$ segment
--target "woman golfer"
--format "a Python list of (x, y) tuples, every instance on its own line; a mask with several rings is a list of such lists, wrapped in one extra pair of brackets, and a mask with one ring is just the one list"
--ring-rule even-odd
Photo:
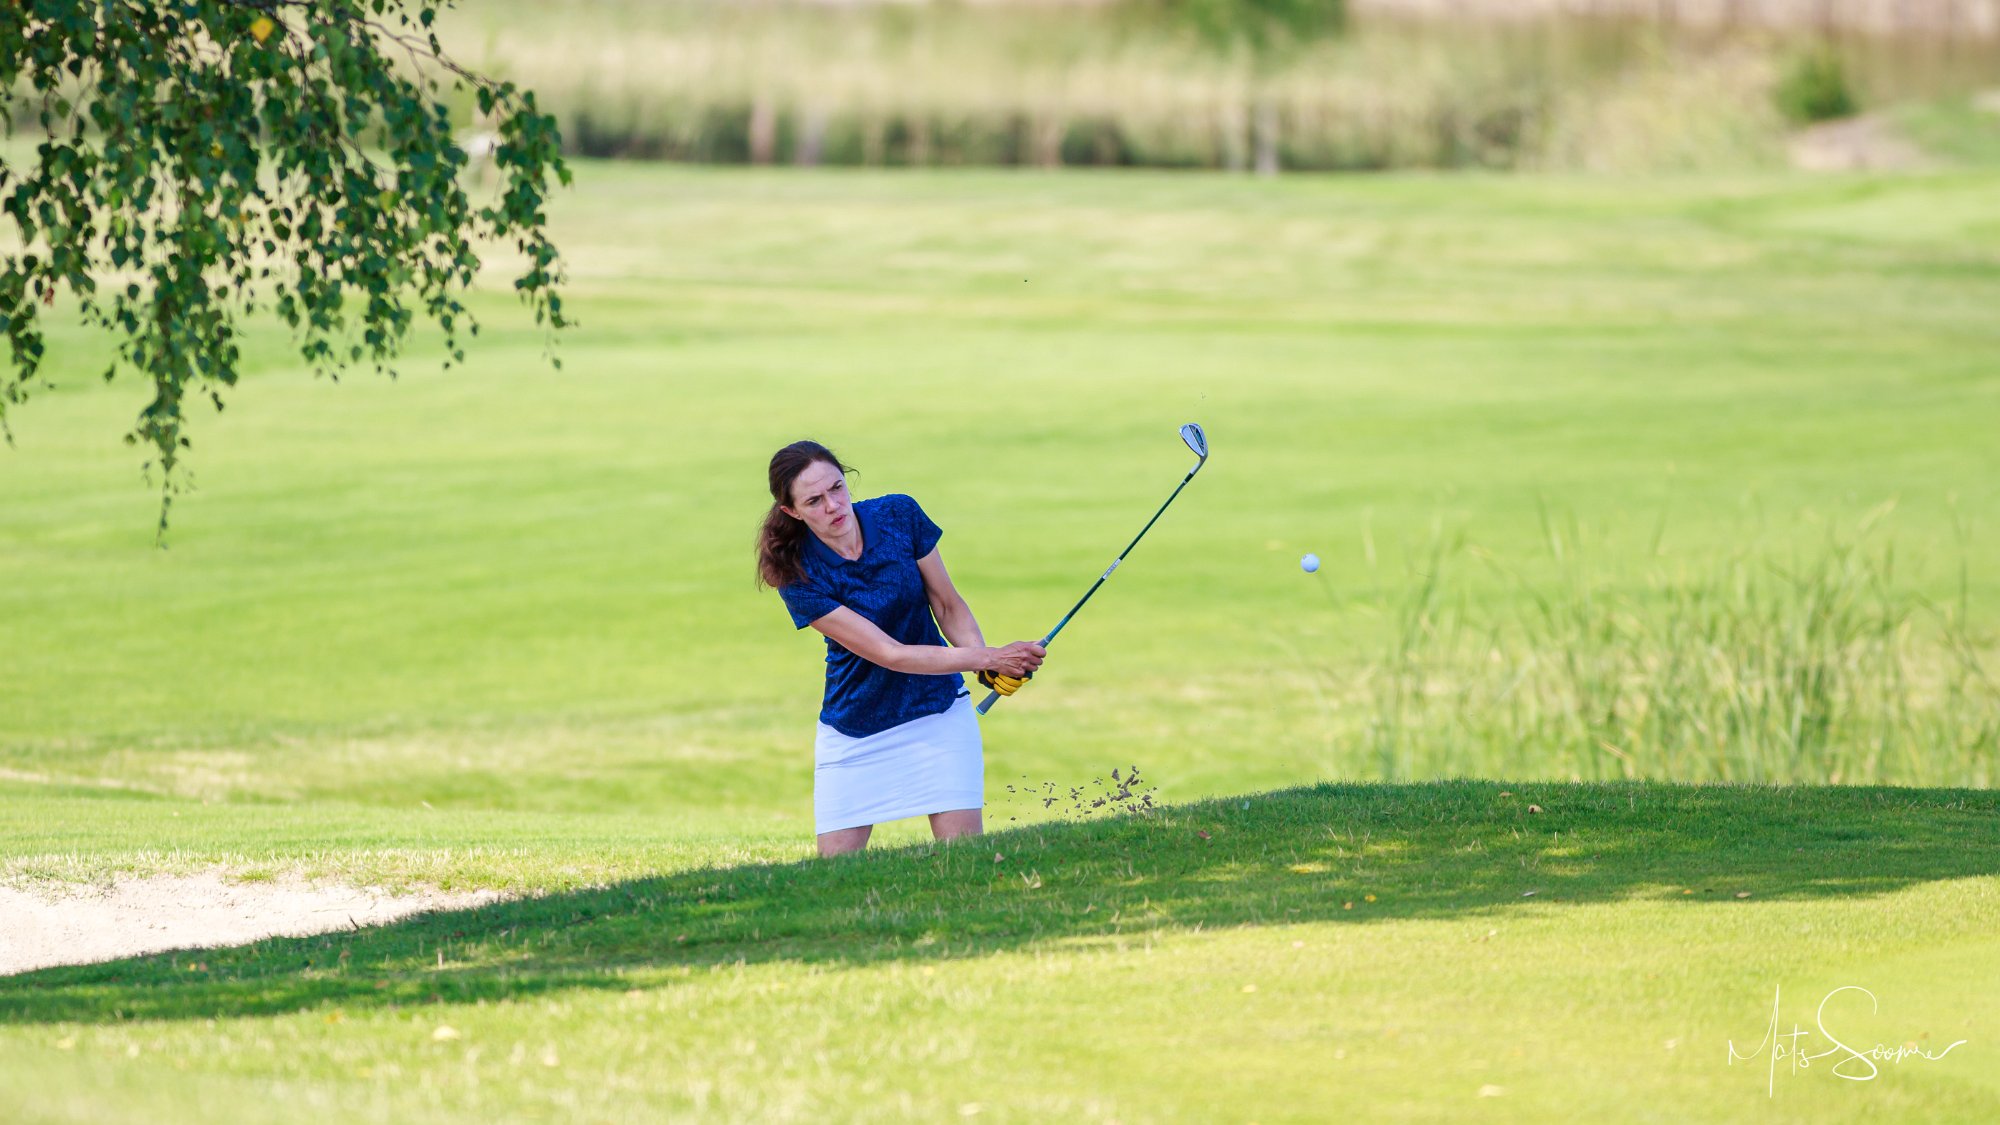
[(819, 855), (830, 856), (864, 848), (876, 823), (925, 813), (940, 840), (982, 831), (983, 755), (976, 715), (960, 673), (978, 672), (982, 684), (1010, 695), (1042, 663), (1046, 650), (1032, 641), (987, 648), (971, 610), (955, 589), (936, 548), (941, 531), (908, 495), (895, 494), (854, 502), (847, 489), (846, 468), (824, 445), (800, 440), (776, 452), (768, 469), (773, 503), (758, 537), (758, 582), (778, 588), (796, 627), (811, 626), (826, 636), (826, 681), (815, 746), (814, 806)]

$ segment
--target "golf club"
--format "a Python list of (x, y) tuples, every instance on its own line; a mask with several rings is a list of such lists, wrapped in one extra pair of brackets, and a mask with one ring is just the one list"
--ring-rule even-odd
[[(1196, 465), (1190, 469), (1178, 486), (1149, 521), (1095, 582), (1085, 594), (1039, 643), (1046, 648), (1052, 641), (1111, 575), (1206, 462), (1208, 454), (1208, 445), (1201, 425), (1191, 422), (1180, 427), (1179, 436), (1198, 457)], [(983, 717), (1002, 694), (995, 689), (975, 709)]]

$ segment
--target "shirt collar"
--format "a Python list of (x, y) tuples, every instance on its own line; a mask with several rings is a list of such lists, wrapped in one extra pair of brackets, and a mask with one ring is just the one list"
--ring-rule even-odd
[(823, 562), (840, 565), (854, 565), (866, 559), (868, 551), (873, 544), (873, 537), (867, 530), (861, 516), (860, 501), (851, 508), (855, 520), (863, 535), (863, 553), (860, 558), (851, 560), (844, 557), (830, 547), (816, 534), (808, 531), (808, 550), (816, 549)]

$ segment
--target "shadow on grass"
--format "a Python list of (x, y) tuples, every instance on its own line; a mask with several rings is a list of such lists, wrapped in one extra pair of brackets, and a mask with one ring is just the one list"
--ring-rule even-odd
[(834, 860), (701, 869), (414, 918), (375, 929), (49, 969), (0, 979), (0, 1023), (237, 1017), (294, 1011), (520, 998), (567, 988), (627, 989), (679, 968), (780, 961), (855, 966), (892, 960), (972, 957), (1058, 939), (1106, 940), (1155, 930), (1417, 918), (1485, 920), (1496, 911), (1653, 897), (1693, 908), (1882, 893), (1920, 882), (2000, 872), (2000, 791), (1451, 781), (1407, 785), (1333, 784), (1183, 805), (1104, 822), (1047, 824), (953, 842), (874, 850)]

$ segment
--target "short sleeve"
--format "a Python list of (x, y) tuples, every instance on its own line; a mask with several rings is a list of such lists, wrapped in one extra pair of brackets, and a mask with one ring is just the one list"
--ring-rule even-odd
[(941, 538), (942, 531), (924, 512), (914, 499), (906, 496), (905, 501), (909, 523), (909, 536), (912, 548), (912, 557), (921, 560), (932, 552)]
[(798, 582), (779, 587), (779, 592), (797, 628), (803, 628), (840, 607), (840, 603), (816, 587), (804, 582)]

